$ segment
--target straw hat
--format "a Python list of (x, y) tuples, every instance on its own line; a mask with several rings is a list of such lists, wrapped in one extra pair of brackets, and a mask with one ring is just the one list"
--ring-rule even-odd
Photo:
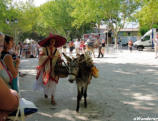
[(55, 40), (55, 45), (53, 46), (57, 47), (55, 48), (60, 47), (66, 43), (66, 39), (63, 37), (62, 36), (50, 33), (48, 37), (43, 40), (42, 40), (39, 42), (37, 43), (41, 46), (44, 47), (48, 46), (48, 42), (53, 39)]

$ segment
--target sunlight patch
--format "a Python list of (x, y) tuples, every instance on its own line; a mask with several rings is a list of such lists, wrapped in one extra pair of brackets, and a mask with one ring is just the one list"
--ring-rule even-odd
[(37, 113), (43, 116), (45, 116), (51, 118), (53, 117), (49, 114), (41, 112), (39, 112)]
[(74, 111), (67, 109), (66, 110), (62, 110), (62, 111), (54, 114), (53, 117), (63, 118), (64, 119), (72, 121), (76, 121), (76, 119), (85, 120), (86, 121), (89, 119), (87, 117), (79, 115), (79, 114), (75, 112), (77, 111), (72, 110)]
[(20, 69), (20, 72), (29, 74), (33, 75), (37, 75), (35, 74), (37, 73), (35, 69)]
[(132, 73), (126, 71), (125, 73), (125, 71), (117, 70), (115, 71), (113, 72), (115, 72), (123, 74), (132, 75)]
[(140, 93), (135, 93), (134, 95), (133, 93), (133, 98), (139, 100), (144, 100), (148, 101), (157, 100), (158, 98), (157, 98), (152, 95), (143, 95)]

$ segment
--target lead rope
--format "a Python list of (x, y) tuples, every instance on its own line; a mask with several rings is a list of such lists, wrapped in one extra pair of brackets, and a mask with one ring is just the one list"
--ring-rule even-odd
[(69, 69), (67, 64), (66, 64), (64, 60), (63, 61), (64, 63), (67, 71), (69, 74)]

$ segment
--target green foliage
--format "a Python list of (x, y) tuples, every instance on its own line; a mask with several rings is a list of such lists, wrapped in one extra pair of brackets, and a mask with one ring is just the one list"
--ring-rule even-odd
[(158, 6), (158, 1), (156, 0), (144, 0), (142, 3), (141, 9), (137, 12), (136, 17), (138, 19), (140, 26), (140, 27), (147, 26), (150, 30), (153, 26), (158, 25), (158, 8), (157, 10)]
[(9, 27), (6, 23), (6, 19), (13, 20), (11, 19), (15, 19), (12, 17), (17, 15), (17, 13), (13, 8), (11, 4), (11, 0), (0, 0), (0, 16), (1, 14), (0, 21), (0, 31), (4, 31), (9, 32), (7, 31), (11, 29), (11, 27)]
[(131, 16), (139, 6), (138, 2), (134, 0), (101, 0), (76, 0), (75, 2), (74, 0), (72, 5), (74, 9), (71, 14), (72, 17), (74, 18), (73, 25), (74, 26), (78, 28), (84, 24), (87, 23), (97, 23), (98, 27), (100, 26), (101, 22), (103, 22), (108, 25), (108, 29), (113, 31), (116, 42), (114, 43), (117, 43), (117, 35), (119, 30), (124, 27), (125, 23), (128, 20), (132, 18)]
[(140, 34), (143, 35), (149, 30), (149, 27), (147, 26), (141, 26), (140, 29)]
[[(34, 1), (30, 0), (23, 2), (15, 3), (14, 6), (10, 0), (0, 0), (0, 14), (2, 14), (0, 21), (0, 31), (10, 34), (15, 35), (15, 31), (18, 37), (22, 42), (26, 38), (34, 38), (36, 41), (42, 37), (47, 37), (50, 32), (62, 35), (69, 40), (76, 38), (81, 38), (84, 33), (94, 32), (93, 31), (97, 24), (99, 26), (103, 23), (107, 24), (109, 29), (111, 29), (116, 35), (120, 28), (124, 27), (124, 22), (131, 17), (131, 15), (135, 10), (137, 8), (137, 4), (133, 1), (140, 1), (138, 0), (127, 0), (129, 1), (128, 5), (126, 0), (55, 0), (49, 1), (42, 5), (38, 7), (33, 6), (32, 3)], [(5, 21), (7, 19), (11, 20), (13, 18), (18, 19), (18, 23), (6, 24)]]
[[(53, 28), (52, 31), (53, 33), (57, 33), (62, 35), (65, 36), (67, 36), (65, 35), (69, 33), (68, 32), (71, 28), (71, 23), (72, 19), (69, 15), (70, 9), (71, 6), (69, 4), (67, 0), (58, 0), (54, 1), (51, 1), (47, 3), (42, 6), (41, 7), (42, 15), (43, 17), (43, 21), (45, 21), (45, 25), (46, 27), (50, 27)], [(49, 30), (48, 33), (50, 32)]]
[(58, 0), (54, 1), (51, 1), (46, 3), (40, 7), (41, 13), (42, 11), (42, 16), (43, 20), (42, 20), (45, 25), (46, 28), (50, 28), (45, 32), (47, 32), (46, 36), (50, 32), (56, 33), (64, 36), (69, 40), (71, 40), (75, 38), (81, 38), (81, 37), (85, 31), (92, 29), (90, 24), (89, 23), (81, 24), (83, 25), (76, 27), (78, 26), (73, 26), (73, 23), (75, 19), (71, 16), (72, 11), (74, 10), (73, 3), (75, 1), (69, 0)]

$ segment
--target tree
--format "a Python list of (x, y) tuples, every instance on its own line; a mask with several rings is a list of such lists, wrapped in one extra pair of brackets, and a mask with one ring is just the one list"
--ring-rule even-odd
[(54, 0), (56, 1), (51, 1), (46, 3), (40, 7), (40, 9), (42, 12), (42, 20), (44, 24), (47, 29), (47, 35), (51, 30), (51, 32), (63, 35), (64, 36), (69, 40), (71, 40), (75, 38), (79, 38), (80, 39), (83, 34), (86, 30), (84, 29), (90, 29), (91, 25), (89, 24), (84, 24), (78, 28), (72, 25), (74, 20), (75, 19), (71, 16), (72, 10), (73, 12), (74, 7), (72, 6), (73, 2), (72, 0)]
[[(15, 39), (18, 38), (18, 35), (28, 31), (32, 31), (33, 26), (36, 22), (36, 21), (38, 18), (38, 12), (37, 14), (36, 9), (33, 5), (32, 7), (32, 1), (21, 2), (19, 3), (14, 3), (14, 6), (11, 0), (10, 1), (8, 0), (4, 0), (4, 5), (2, 4), (0, 5), (3, 5), (5, 9), (4, 10), (6, 11), (3, 11), (4, 17), (3, 15), (3, 20), (1, 20), (2, 22), (1, 31), (14, 37)], [(8, 24), (7, 25), (6, 20), (8, 20)], [(16, 20), (18, 21), (15, 21)]]
[(19, 37), (19, 41), (23, 41), (27, 38), (28, 38), (32, 39), (37, 40), (43, 36), (39, 34), (41, 33), (40, 32), (38, 28), (37, 27), (37, 26), (40, 21), (41, 13), (38, 7), (37, 8), (31, 3), (34, 1), (25, 1), (27, 2), (23, 2), (16, 4), (15, 8), (18, 14), (17, 16), (18, 22), (17, 26), (16, 24), (16, 29), (18, 32), (20, 36)]
[(12, 17), (17, 15), (17, 13), (13, 8), (11, 2), (11, 0), (0, 0), (0, 16), (1, 14), (0, 21), (0, 31), (5, 32), (12, 33), (14, 32), (11, 32), (11, 28), (13, 27), (8, 26), (6, 22), (7, 18), (9, 20), (13, 20), (14, 18)]
[(145, 27), (144, 26), (148, 27), (148, 29), (151, 29), (152, 28), (156, 25), (158, 25), (158, 8), (157, 10), (158, 6), (158, 1), (156, 0), (145, 0), (140, 2), (142, 2), (142, 4), (141, 9), (135, 14), (137, 15), (135, 15), (139, 22), (141, 28)]
[(110, 29), (112, 30), (115, 40), (115, 45), (117, 45), (118, 41), (118, 33), (120, 30), (120, 29), (124, 28), (126, 22), (130, 20), (128, 19), (131, 19), (132, 14), (135, 13), (135, 12), (139, 6), (139, 3), (137, 1), (131, 0), (117, 0), (117, 2), (114, 0), (112, 0), (111, 4), (110, 2), (111, 6), (113, 6), (111, 10), (110, 8), (110, 11), (107, 12), (108, 19), (107, 24), (108, 24)]
[(99, 29), (99, 27), (102, 21), (104, 21), (104, 23), (108, 25), (109, 30), (112, 30), (115, 40), (115, 44), (117, 44), (117, 35), (119, 30), (124, 27), (125, 23), (129, 18), (133, 12), (137, 9), (138, 5), (136, 1), (132, 0), (103, 0), (80, 0), (73, 2), (73, 4), (74, 10), (71, 15), (75, 18), (73, 25), (79, 27), (83, 24), (86, 23), (97, 23)]

